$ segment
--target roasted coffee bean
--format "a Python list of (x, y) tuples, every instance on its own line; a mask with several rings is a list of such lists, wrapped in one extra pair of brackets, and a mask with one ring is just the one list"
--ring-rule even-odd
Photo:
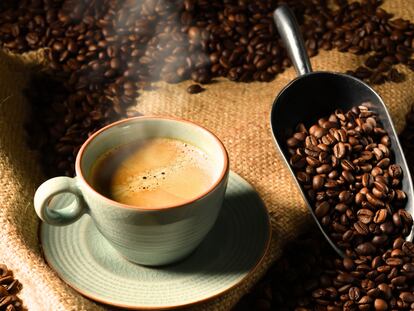
[(355, 267), (354, 261), (350, 258), (349, 257), (345, 257), (343, 260), (343, 264), (344, 268), (348, 270), (348, 271), (352, 271)]
[(369, 203), (376, 207), (382, 207), (384, 206), (384, 202), (377, 198), (373, 195), (371, 193), (367, 193), (366, 196), (367, 199)]
[(350, 300), (356, 301), (360, 299), (361, 295), (361, 290), (357, 287), (351, 287), (349, 290), (349, 291), (348, 295)]
[(333, 147), (333, 154), (334, 154), (336, 158), (340, 159), (344, 157), (346, 153), (346, 148), (344, 143), (340, 142)]
[(301, 183), (306, 184), (310, 183), (311, 179), (310, 180), (310, 175), (305, 172), (298, 172), (297, 174), (297, 178)]
[(194, 84), (190, 85), (187, 89), (187, 92), (191, 94), (196, 94), (201, 92), (205, 90), (205, 89), (198, 84)]
[(352, 275), (348, 273), (340, 273), (336, 278), (339, 283), (352, 284), (354, 281), (355, 283), (355, 279)]
[(414, 244), (411, 242), (407, 241), (402, 244), (402, 250), (407, 256), (414, 257)]
[(396, 164), (392, 164), (391, 166), (390, 164), (388, 171), (390, 176), (393, 177), (399, 178), (402, 177), (402, 170), (400, 166)]
[(323, 202), (317, 204), (317, 206), (315, 210), (315, 215), (319, 218), (321, 218), (328, 214), (330, 209), (330, 205), (327, 201), (323, 201)]
[(6, 311), (15, 310), (22, 310), (22, 303), (20, 299), (15, 295), (21, 290), (21, 285), (18, 280), (14, 279), (13, 274), (5, 265), (0, 265), (0, 310), (8, 310)]
[(383, 246), (390, 241), (387, 235), (383, 234), (379, 235), (378, 234), (373, 237), (372, 242), (375, 246), (379, 247)]
[(356, 232), (360, 235), (364, 236), (369, 234), (369, 229), (367, 225), (363, 223), (358, 221), (359, 222), (355, 222), (353, 226)]
[(379, 288), (382, 293), (383, 297), (388, 300), (392, 297), (392, 290), (390, 286), (384, 283), (382, 283), (378, 285), (378, 290)]
[(319, 174), (325, 174), (329, 173), (332, 169), (331, 165), (327, 164), (322, 164), (322, 165), (316, 168), (316, 172)]
[(364, 173), (362, 176), (362, 184), (364, 187), (371, 188), (374, 182), (374, 177), (369, 173)]
[(292, 156), (290, 160), (290, 164), (295, 168), (299, 168), (298, 169), (305, 167), (306, 163), (306, 158), (300, 155), (296, 154)]
[(414, 294), (410, 292), (403, 292), (401, 293), (400, 293), (399, 297), (403, 302), (408, 303), (413, 303), (414, 301)]
[(345, 191), (341, 191), (338, 196), (340, 202), (343, 203), (350, 203), (353, 199), (352, 193), (350, 191), (344, 190)]
[(374, 214), (371, 210), (367, 209), (360, 209), (357, 213), (358, 219), (361, 223), (368, 224), (372, 221)]
[(398, 258), (389, 258), (386, 260), (386, 264), (390, 266), (399, 266), (403, 264), (403, 263), (402, 259)]
[(406, 276), (397, 276), (393, 278), (392, 277), (391, 284), (394, 286), (401, 286), (405, 284), (407, 279)]
[(312, 185), (314, 190), (318, 190), (322, 188), (325, 182), (325, 178), (323, 176), (319, 175), (315, 175), (312, 180)]
[[(355, 179), (352, 173), (348, 171), (344, 170), (341, 174), (344, 179), (350, 184), (354, 183)], [(335, 172), (337, 172), (336, 170)]]
[(364, 193), (360, 192), (356, 194), (355, 198), (355, 202), (356, 204), (361, 206), (364, 203), (366, 203), (366, 197)]
[(359, 244), (355, 249), (355, 250), (359, 255), (366, 256), (374, 254), (376, 250), (375, 246), (371, 243), (369, 242), (364, 242), (366, 243)]
[(375, 310), (380, 311), (384, 311), (388, 310), (388, 305), (386, 301), (380, 298), (376, 298), (374, 302), (374, 306)]
[(341, 161), (341, 165), (343, 170), (348, 171), (353, 171), (355, 170), (355, 166), (350, 161), (346, 159), (345, 159)]
[(381, 209), (377, 211), (374, 217), (373, 221), (378, 224), (382, 223), (386, 220), (387, 216), (387, 210), (385, 209)]

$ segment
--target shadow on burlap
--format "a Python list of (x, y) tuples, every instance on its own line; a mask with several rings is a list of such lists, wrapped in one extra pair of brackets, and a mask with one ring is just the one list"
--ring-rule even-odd
[[(227, 310), (237, 302), (239, 298), (251, 288), (281, 254), (284, 244), (295, 239), (310, 220), (308, 213), (287, 169), (275, 149), (270, 132), (269, 115), (273, 99), (286, 84), (296, 76), (292, 68), (269, 83), (235, 83), (222, 79), (208, 86), (206, 92), (190, 96), (185, 89), (192, 83), (188, 81), (173, 85), (158, 82), (156, 90), (142, 93), (132, 110), (147, 114), (176, 116), (194, 121), (210, 129), (220, 137), (229, 152), (232, 169), (243, 177), (255, 187), (264, 201), (271, 216), (273, 235), (270, 249), (261, 265), (236, 288), (216, 299), (193, 308), (201, 310)], [(33, 209), (32, 200), (36, 188), (44, 179), (37, 164), (39, 155), (29, 151), (25, 143), (27, 137), (24, 132), (23, 125), (28, 110), (27, 103), (22, 94), (30, 71), (37, 64), (42, 64), (44, 60), (42, 51), (17, 57), (0, 52), (0, 180), (0, 226), (1, 230), (0, 245), (0, 261), (8, 265), (23, 284), (21, 296), (29, 310), (100, 310), (105, 308), (79, 295), (58, 278), (56, 274), (46, 265), (41, 254), (37, 233), (39, 222)], [(408, 77), (401, 84), (389, 83), (375, 87), (389, 108), (398, 132), (404, 127), (405, 116), (414, 101), (414, 74), (403, 67), (399, 67)], [(344, 72), (348, 69), (355, 69), (367, 56), (358, 57), (353, 55), (331, 51), (321, 53), (312, 59), (313, 69)], [(409, 0), (387, 0), (384, 5), (387, 10), (414, 21), (414, 7)]]

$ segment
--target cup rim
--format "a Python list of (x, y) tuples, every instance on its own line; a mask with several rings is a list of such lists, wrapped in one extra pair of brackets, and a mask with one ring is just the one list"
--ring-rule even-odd
[[(165, 210), (182, 207), (193, 203), (201, 199), (210, 193), (219, 186), (229, 171), (229, 159), (228, 152), (219, 138), (213, 133), (205, 127), (188, 120), (178, 118), (169, 116), (146, 115), (144, 116), (140, 116), (127, 118), (108, 124), (91, 135), (82, 145), (76, 158), (75, 167), (76, 177), (80, 179), (86, 186), (90, 190), (103, 200), (112, 205), (119, 207), (144, 211), (156, 211)], [(201, 129), (212, 137), (217, 143), (221, 149), (224, 160), (223, 168), (215, 182), (205, 191), (195, 197), (178, 204), (155, 207), (147, 207), (130, 205), (118, 202), (103, 195), (94, 189), (84, 176), (81, 167), (81, 163), (86, 149), (93, 141), (97, 137), (102, 133), (111, 128), (123, 123), (133, 122), (139, 120), (171, 120), (189, 124), (190, 125)]]

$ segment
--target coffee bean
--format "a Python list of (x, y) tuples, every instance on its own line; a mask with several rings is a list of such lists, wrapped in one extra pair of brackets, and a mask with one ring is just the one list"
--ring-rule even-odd
[(382, 223), (386, 220), (387, 216), (387, 210), (385, 209), (381, 209), (377, 211), (374, 217), (373, 221), (378, 224)]
[(22, 310), (22, 305), (21, 301), (15, 294), (21, 290), (21, 285), (18, 280), (14, 279), (13, 274), (5, 265), (0, 265), (0, 284), (3, 286), (0, 286), (0, 310)]
[(355, 268), (355, 265), (352, 259), (348, 257), (345, 257), (343, 260), (343, 265), (346, 270), (351, 271)]
[(355, 279), (351, 274), (347, 273), (342, 273), (337, 276), (337, 281), (341, 283), (351, 284), (356, 281), (355, 280)]
[(312, 186), (314, 190), (318, 190), (322, 188), (325, 182), (325, 178), (323, 176), (319, 175), (315, 175), (313, 178), (312, 182)]
[(356, 248), (355, 250), (359, 255), (366, 256), (374, 254), (376, 250), (375, 246), (372, 243), (368, 242), (364, 242), (366, 243), (359, 244)]
[(381, 198), (385, 197), (385, 196), (389, 191), (389, 189), (385, 183), (379, 181), (375, 181), (374, 184), (374, 189), (375, 189), (379, 192), (378, 196), (382, 197)]
[(345, 203), (350, 203), (351, 200), (353, 200), (353, 197), (351, 192), (346, 190), (342, 191), (341, 191), (338, 196), (340, 202)]
[(342, 203), (339, 203), (335, 205), (335, 210), (336, 210), (340, 213), (342, 214), (345, 213), (348, 208), (348, 206), (347, 205)]
[(356, 232), (360, 235), (364, 236), (369, 234), (369, 227), (365, 224), (361, 222), (357, 221), (359, 222), (354, 223), (354, 228)]
[(414, 301), (414, 294), (410, 292), (402, 292), (401, 294), (400, 292), (399, 298), (406, 303), (413, 303)]
[[(396, 199), (399, 201), (405, 201), (406, 199), (406, 195), (403, 190), (396, 189), (395, 191)], [(406, 214), (406, 215), (407, 218), (411, 218), (411, 215), (410, 214)]]
[(414, 244), (411, 242), (407, 241), (402, 244), (402, 250), (407, 256), (414, 257)]
[(294, 134), (293, 137), (299, 141), (302, 142), (306, 139), (307, 135), (305, 132), (298, 132)]
[(327, 164), (322, 164), (322, 165), (316, 168), (316, 172), (319, 174), (325, 174), (329, 173), (332, 169), (331, 165)]
[(392, 222), (388, 221), (386, 222), (381, 224), (380, 227), (381, 231), (386, 234), (392, 234), (395, 228), (395, 227)]
[(366, 61), (365, 60), (365, 65), (370, 68), (373, 69), (374, 69), (380, 64), (381, 60), (380, 58), (374, 55), (369, 57), (368, 57)]
[(346, 171), (353, 171), (355, 170), (355, 166), (348, 160), (347, 159), (343, 159), (341, 162), (342, 169)]
[(383, 311), (388, 310), (388, 305), (386, 301), (382, 299), (378, 298), (374, 300), (374, 306), (375, 310), (379, 311)]
[(315, 211), (315, 215), (319, 218), (321, 218), (328, 214), (330, 209), (330, 205), (327, 201), (323, 201), (323, 202), (317, 204)]
[(382, 283), (378, 285), (378, 287), (382, 293), (385, 299), (390, 300), (392, 296), (392, 290), (390, 286), (384, 283)]
[(367, 192), (366, 197), (369, 203), (376, 207), (383, 207), (384, 205), (383, 201), (380, 200), (370, 193), (368, 193)]
[(406, 276), (397, 276), (393, 278), (392, 277), (391, 284), (394, 286), (401, 286), (405, 284), (407, 279)]
[[(205, 90), (204, 88), (197, 84), (193, 84), (191, 85), (187, 88), (187, 92), (191, 94), (196, 94), (201, 92)], [(288, 144), (289, 146), (289, 143)]]
[(367, 173), (364, 173), (362, 177), (362, 183), (364, 187), (371, 188), (374, 182), (374, 178), (371, 174)]
[(309, 174), (308, 174), (305, 172), (298, 172), (297, 174), (297, 178), (301, 183), (305, 184), (309, 184), (311, 179), (310, 178)]
[(372, 221), (374, 214), (371, 210), (367, 209), (360, 209), (357, 213), (358, 219), (361, 223), (365, 224), (369, 224)]
[(386, 264), (390, 266), (399, 266), (403, 264), (403, 263), (402, 259), (398, 258), (389, 258), (386, 260)]
[(290, 160), (290, 164), (295, 168), (299, 169), (303, 168), (306, 164), (306, 158), (297, 154), (296, 154), (292, 156)]
[(344, 157), (346, 153), (346, 149), (344, 143), (340, 142), (333, 147), (333, 152), (336, 158), (340, 159)]
[(341, 174), (344, 179), (350, 184), (354, 183), (355, 179), (353, 175), (353, 174), (348, 171), (345, 170), (341, 172), (343, 173)]
[(393, 177), (399, 178), (402, 177), (402, 170), (400, 166), (396, 164), (392, 164), (391, 166), (390, 164), (388, 171), (390, 176)]
[(361, 290), (357, 287), (351, 287), (349, 290), (349, 291), (348, 295), (350, 300), (356, 301), (360, 299), (361, 295)]
[(377, 163), (377, 165), (378, 167), (383, 168), (383, 169), (388, 167), (390, 163), (390, 159), (389, 158), (385, 158), (381, 160)]

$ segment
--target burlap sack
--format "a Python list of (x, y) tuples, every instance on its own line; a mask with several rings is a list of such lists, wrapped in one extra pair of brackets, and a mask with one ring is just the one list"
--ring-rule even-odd
[[(189, 95), (185, 90), (191, 82), (187, 81), (177, 85), (157, 84), (157, 90), (145, 92), (138, 99), (136, 107), (130, 108), (145, 114), (158, 114), (175, 116), (192, 120), (209, 128), (221, 138), (229, 151), (232, 169), (251, 183), (257, 190), (268, 208), (272, 222), (273, 236), (270, 249), (261, 266), (236, 288), (216, 299), (192, 308), (202, 310), (228, 310), (257, 281), (280, 255), (284, 244), (295, 238), (309, 221), (309, 216), (288, 172), (274, 148), (269, 125), (269, 113), (274, 97), (296, 75), (291, 68), (271, 83), (233, 83), (222, 79), (217, 83), (207, 86), (208, 91), (195, 95)], [(25, 143), (26, 136), (22, 126), (26, 116), (27, 105), (21, 92), (27, 82), (28, 72), (44, 61), (42, 52), (32, 53), (22, 56), (14, 56), (0, 52), (0, 212), (0, 262), (6, 263), (15, 273), (24, 286), (20, 296), (29, 310), (100, 310), (106, 308), (81, 296), (60, 280), (57, 276), (44, 262), (37, 239), (38, 220), (33, 210), (32, 199), (36, 188), (44, 178), (40, 171), (37, 159), (42, 156), (29, 151)], [(401, 67), (408, 79), (401, 84), (389, 83), (375, 88), (381, 95), (388, 106), (398, 131), (404, 127), (404, 117), (414, 100), (414, 74)], [(332, 51), (322, 53), (312, 59), (314, 70), (344, 71), (355, 68), (366, 58)], [(386, 10), (404, 18), (414, 19), (414, 6), (410, 0), (387, 0), (383, 6)]]

